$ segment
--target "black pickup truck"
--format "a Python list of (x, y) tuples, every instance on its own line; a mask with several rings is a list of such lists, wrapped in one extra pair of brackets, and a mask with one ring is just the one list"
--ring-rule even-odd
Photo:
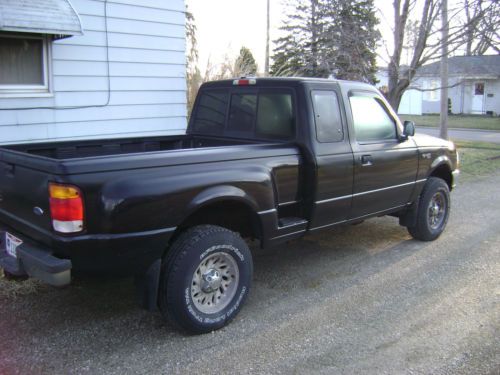
[(367, 218), (383, 215), (395, 215), (415, 239), (427, 241), (436, 239), (446, 227), (450, 206), (450, 191), (454, 186), (458, 160), (455, 148), (451, 142), (415, 133), (414, 123), (402, 123), (380, 93), (370, 85), (356, 82), (310, 79), (239, 79), (206, 83), (200, 89), (186, 135), (143, 138), (13, 145), (0, 148), (0, 265), (9, 277), (31, 276), (57, 286), (69, 284), (72, 271), (136, 276), (144, 307), (157, 308), (183, 329), (199, 333), (221, 328), (237, 314), (248, 295), (252, 279), (252, 258), (246, 239), (256, 239), (265, 247), (300, 237), (310, 232), (343, 224), (357, 223)]

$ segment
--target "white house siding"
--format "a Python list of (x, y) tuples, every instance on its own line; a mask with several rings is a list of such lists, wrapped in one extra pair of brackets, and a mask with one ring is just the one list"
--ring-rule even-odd
[[(430, 77), (428, 78), (419, 78), (414, 82), (418, 82), (424, 89), (422, 99), (422, 114), (435, 114), (440, 112), (440, 100), (441, 90), (440, 92), (441, 82), (439, 77)], [(461, 77), (450, 77), (449, 80), (448, 96), (451, 100), (452, 107), (451, 111), (456, 114), (461, 113), (467, 113), (466, 109), (469, 104), (465, 99), (467, 90), (467, 85)]]
[[(186, 116), (184, 0), (107, 0), (71, 0), (81, 19), (84, 35), (72, 37), (51, 42), (51, 95), (47, 97), (26, 97), (10, 98), (0, 97), (0, 108), (14, 108), (0, 111), (0, 144), (59, 140), (128, 137), (148, 135), (182, 134), (186, 127)], [(110, 91), (108, 104), (108, 71), (106, 39), (105, 5), (107, 16)], [(57, 109), (40, 109), (40, 107), (56, 107)], [(69, 106), (83, 108), (62, 109)]]
[(402, 97), (398, 110), (398, 114), (418, 115), (422, 115), (422, 98), (423, 96), (422, 91), (415, 89), (410, 88), (405, 91)]
[(495, 80), (489, 80), (485, 81), (485, 102), (484, 107), (486, 112), (491, 112), (496, 115), (500, 115), (500, 79)]

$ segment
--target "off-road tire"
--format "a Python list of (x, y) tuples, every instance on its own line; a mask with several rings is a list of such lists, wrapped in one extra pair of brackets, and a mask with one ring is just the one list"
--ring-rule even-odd
[[(186, 230), (175, 241), (171, 246), (162, 264), (159, 295), (159, 306), (163, 316), (182, 329), (195, 334), (210, 332), (221, 328), (230, 322), (237, 314), (247, 298), (251, 285), (253, 269), (251, 252), (243, 239), (236, 233), (222, 227), (211, 225), (200, 225)], [(202, 283), (208, 291), (201, 288)], [(209, 285), (207, 279), (214, 283)], [(219, 280), (221, 284), (217, 287)]]

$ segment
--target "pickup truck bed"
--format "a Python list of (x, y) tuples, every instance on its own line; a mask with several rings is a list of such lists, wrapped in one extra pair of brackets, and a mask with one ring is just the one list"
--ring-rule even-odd
[(25, 144), (9, 146), (5, 146), (2, 150), (10, 150), (59, 160), (110, 155), (120, 155), (134, 153), (142, 153), (159, 151), (178, 150), (212, 147), (240, 145), (256, 143), (256, 141), (237, 139), (211, 138), (198, 136), (182, 135), (180, 136), (157, 137), (128, 139), (120, 139), (68, 142), (32, 144)]

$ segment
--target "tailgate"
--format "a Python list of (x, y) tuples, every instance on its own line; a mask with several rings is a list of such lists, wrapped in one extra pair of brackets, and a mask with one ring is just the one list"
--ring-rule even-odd
[(26, 160), (23, 160), (23, 165), (17, 163), (10, 154), (7, 160), (5, 152), (0, 152), (0, 221), (18, 231), (36, 238), (39, 237), (40, 232), (51, 231), (51, 225), (48, 194), (48, 182), (51, 176), (46, 172), (30, 168), (26, 166)]

